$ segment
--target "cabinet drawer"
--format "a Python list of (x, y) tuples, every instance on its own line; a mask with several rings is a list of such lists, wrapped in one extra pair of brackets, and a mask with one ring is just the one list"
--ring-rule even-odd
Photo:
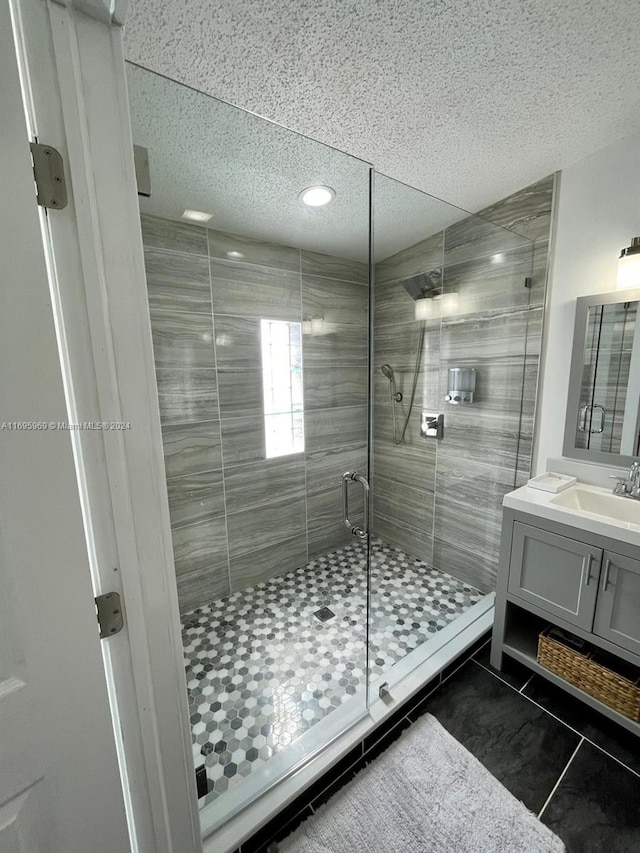
[(559, 616), (568, 622), (591, 631), (593, 622), (602, 557), (602, 550), (569, 538), (514, 521), (508, 589), (510, 593), (537, 605), (551, 614)]
[(640, 656), (640, 560), (605, 551), (603, 558), (603, 567), (593, 629), (594, 634), (604, 638)]

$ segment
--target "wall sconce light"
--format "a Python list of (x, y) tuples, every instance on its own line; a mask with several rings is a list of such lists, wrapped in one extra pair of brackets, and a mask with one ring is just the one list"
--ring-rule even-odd
[(621, 253), (618, 260), (617, 285), (617, 289), (622, 290), (636, 288), (640, 287), (640, 237), (634, 237), (631, 241), (631, 245), (622, 249)]

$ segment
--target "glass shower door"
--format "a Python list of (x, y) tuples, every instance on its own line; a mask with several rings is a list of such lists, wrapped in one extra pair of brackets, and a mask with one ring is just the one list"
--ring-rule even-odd
[[(176, 591), (181, 615), (194, 764), (198, 772), (202, 827), (205, 834), (315, 753), (366, 712), (368, 557), (363, 485), (368, 478), (369, 165), (141, 68), (127, 66), (134, 141), (148, 149), (152, 196), (139, 199), (176, 574)], [(343, 487), (348, 484), (348, 520), (363, 533), (354, 537), (343, 518)], [(347, 471), (363, 479), (342, 480)]]
[(497, 570), (502, 498), (528, 475), (544, 282), (532, 279), (533, 244), (527, 236), (510, 231), (384, 176), (376, 175), (374, 201), (374, 271), (372, 526), (370, 621), (370, 661), (372, 682), (393, 684), (447, 643), (489, 607)]

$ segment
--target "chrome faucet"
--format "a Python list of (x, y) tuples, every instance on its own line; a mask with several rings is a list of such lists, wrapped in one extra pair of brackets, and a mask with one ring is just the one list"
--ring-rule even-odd
[(611, 478), (618, 481), (613, 490), (614, 495), (640, 500), (640, 462), (633, 462), (626, 478), (622, 478), (617, 476), (612, 475)]

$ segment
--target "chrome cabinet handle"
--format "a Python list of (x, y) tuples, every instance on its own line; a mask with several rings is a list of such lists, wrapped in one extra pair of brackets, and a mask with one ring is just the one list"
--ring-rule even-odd
[[(345, 472), (342, 477), (342, 488), (343, 518), (344, 524), (351, 533), (359, 538), (365, 539), (369, 532), (369, 494), (370, 488), (366, 479), (356, 472)], [(348, 487), (350, 482), (355, 482), (359, 483), (363, 486), (364, 496), (364, 515), (363, 528), (352, 524), (349, 518)]]
[(593, 559), (593, 554), (587, 554), (584, 559), (584, 569), (586, 577), (585, 578), (585, 586), (589, 586), (591, 581), (591, 566)]
[(610, 577), (611, 559), (607, 558), (604, 567), (603, 576), (602, 591), (605, 592), (607, 591), (610, 581)]

